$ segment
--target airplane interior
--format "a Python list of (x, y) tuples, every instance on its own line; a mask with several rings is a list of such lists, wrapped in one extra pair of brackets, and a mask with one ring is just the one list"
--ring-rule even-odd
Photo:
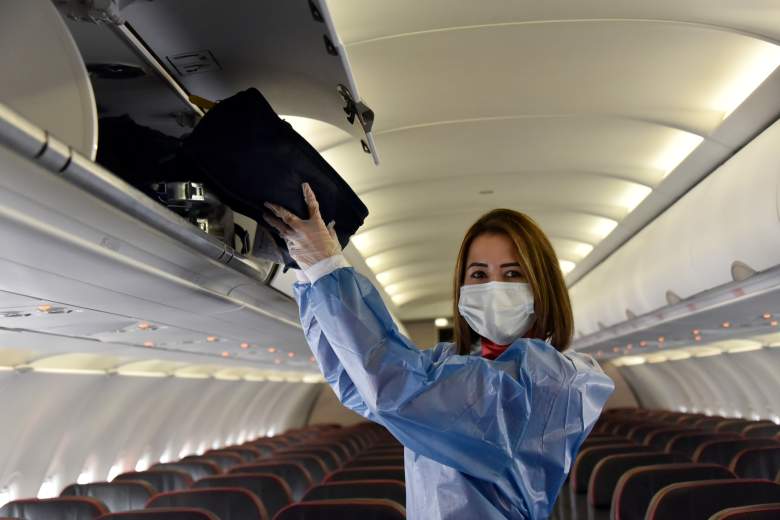
[[(261, 219), (259, 193), (283, 192), (300, 206), (305, 199), (289, 183), (307, 168), (323, 172), (341, 199), (320, 198), (321, 208), (340, 212), (333, 232), (345, 261), (376, 293), (400, 337), (424, 351), (457, 337), (458, 249), (469, 226), (493, 208), (509, 208), (531, 216), (551, 241), (571, 302), (575, 330), (568, 351), (590, 356), (614, 383), (614, 392), (571, 454), (558, 454), (563, 475), (557, 500), (511, 517), (565, 520), (780, 519), (780, 4), (777, 0), (532, 1), (400, 0), (0, 0), (0, 414), (0, 520), (249, 520), (474, 518), (468, 515), (422, 512), (409, 498), (411, 452), (396, 431), (346, 407), (348, 378), (328, 376), (299, 307), (301, 284), (292, 247)], [(280, 131), (250, 152), (270, 159), (260, 164), (223, 152), (257, 129), (250, 109), (239, 109), (227, 128), (205, 127), (237, 94), (259, 91)], [(429, 431), (444, 438), (456, 427), (440, 423)], [(257, 165), (257, 178), (229, 177)], [(194, 158), (211, 154), (210, 170)], [(476, 435), (496, 427), (486, 419)], [(524, 505), (543, 499), (528, 492)]]

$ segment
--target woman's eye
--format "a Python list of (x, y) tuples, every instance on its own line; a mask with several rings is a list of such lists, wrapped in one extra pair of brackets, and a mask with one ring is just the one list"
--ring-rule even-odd
[(505, 273), (505, 277), (510, 278), (515, 278), (522, 277), (522, 274), (518, 271), (508, 271)]
[(485, 277), (485, 273), (482, 271), (475, 271), (469, 276), (472, 278), (476, 279), (480, 279)]

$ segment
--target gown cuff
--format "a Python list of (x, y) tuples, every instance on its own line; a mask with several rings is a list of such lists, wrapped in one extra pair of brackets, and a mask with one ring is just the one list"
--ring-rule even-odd
[(319, 279), (342, 267), (351, 267), (349, 263), (342, 254), (339, 254), (322, 260), (303, 270), (303, 274), (307, 277), (309, 282), (313, 284)]

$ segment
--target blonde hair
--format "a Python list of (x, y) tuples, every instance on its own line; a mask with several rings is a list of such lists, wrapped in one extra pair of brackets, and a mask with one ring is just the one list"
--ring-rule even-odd
[(526, 337), (549, 341), (557, 350), (562, 351), (569, 346), (573, 332), (573, 316), (567, 288), (554, 250), (549, 240), (539, 226), (528, 215), (508, 209), (496, 209), (480, 217), (468, 230), (461, 245), (458, 255), (454, 274), (453, 293), (453, 304), (454, 340), (459, 354), (466, 355), (470, 352), (472, 344), (479, 337), (459, 314), (458, 303), (460, 296), (460, 289), (465, 279), (467, 257), (472, 243), (476, 237), (485, 234), (501, 234), (507, 236), (514, 244), (517, 249), (521, 271), (531, 288), (534, 298), (535, 322)]

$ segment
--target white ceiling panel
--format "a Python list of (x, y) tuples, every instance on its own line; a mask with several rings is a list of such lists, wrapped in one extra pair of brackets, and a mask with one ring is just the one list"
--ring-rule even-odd
[(550, 237), (566, 272), (581, 262), (655, 191), (681, 196), (686, 183), (673, 182), (678, 165), (700, 147), (729, 152), (742, 145), (716, 130), (780, 63), (780, 4), (768, 0), (730, 1), (646, 2), (598, 0), (581, 4), (564, 1), (478, 2), (434, 0), (427, 2), (329, 0), (337, 30), (346, 47), (361, 94), (377, 113), (374, 135), (382, 160), (378, 168), (367, 168), (365, 158), (348, 139), (322, 146), (323, 156), (346, 178), (370, 209), (369, 219), (353, 240), (406, 319), (432, 318), (449, 311), (452, 267), (465, 230), (480, 215), (496, 207), (514, 208), (535, 218)]

